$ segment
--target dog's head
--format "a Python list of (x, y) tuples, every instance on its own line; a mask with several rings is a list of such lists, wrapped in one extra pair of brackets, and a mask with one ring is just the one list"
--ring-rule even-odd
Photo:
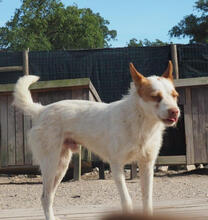
[(155, 76), (145, 77), (140, 73), (136, 69), (132, 63), (130, 63), (130, 70), (133, 81), (136, 88), (137, 93), (144, 109), (148, 113), (160, 120), (167, 126), (174, 126), (177, 122), (180, 115), (180, 111), (177, 102), (178, 94), (174, 87), (173, 80), (173, 74), (172, 76), (173, 69), (171, 61), (169, 61), (168, 66), (166, 70), (161, 77)]

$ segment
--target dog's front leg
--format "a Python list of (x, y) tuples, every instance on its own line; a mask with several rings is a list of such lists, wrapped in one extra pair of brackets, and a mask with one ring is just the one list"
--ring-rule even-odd
[(111, 163), (110, 166), (111, 166), (112, 174), (114, 179), (120, 195), (122, 207), (125, 211), (129, 211), (132, 210), (132, 201), (127, 188), (125, 178), (123, 171), (123, 166), (122, 166), (119, 164), (115, 163)]
[(141, 161), (143, 162), (139, 163), (139, 171), (141, 182), (142, 199), (144, 212), (151, 215), (153, 211), (152, 204), (152, 200), (153, 182), (153, 173), (154, 163), (153, 161), (145, 162)]

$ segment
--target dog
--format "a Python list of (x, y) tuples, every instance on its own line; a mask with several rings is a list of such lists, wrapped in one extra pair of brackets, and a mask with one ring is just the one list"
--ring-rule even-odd
[(125, 177), (123, 173), (123, 166), (134, 161), (138, 162), (140, 173), (143, 204), (144, 211), (148, 213), (152, 213), (152, 193), (153, 171), (154, 164), (161, 146), (163, 133), (165, 127), (174, 126), (177, 122), (180, 115), (180, 111), (177, 102), (178, 93), (176, 91), (173, 84), (173, 76), (172, 74), (173, 68), (170, 60), (166, 70), (161, 77), (155, 76), (146, 77), (137, 71), (132, 63), (129, 64), (131, 76), (133, 80), (133, 85), (126, 96), (119, 100), (109, 104), (80, 100), (64, 100), (44, 106), (38, 103), (34, 103), (29, 90), (29, 86), (37, 81), (39, 77), (30, 75), (21, 77), (15, 85), (14, 94), (14, 105), (18, 108), (24, 111), (24, 113), (33, 117), (34, 125), (28, 133), (28, 141), (31, 148), (32, 152), (40, 167), (43, 179), (43, 191), (41, 199), (46, 220), (55, 220), (52, 206), (56, 190), (66, 172), (73, 152), (76, 151), (78, 145), (84, 146), (110, 164), (113, 177), (117, 186), (120, 196), (123, 210), (132, 210), (132, 202), (125, 181)]

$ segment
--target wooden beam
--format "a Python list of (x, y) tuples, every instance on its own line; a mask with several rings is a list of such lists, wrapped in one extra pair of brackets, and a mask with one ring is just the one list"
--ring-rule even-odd
[(29, 58), (28, 54), (29, 52), (29, 48), (23, 51), (23, 71), (24, 75), (29, 75)]
[(104, 173), (105, 169), (104, 162), (102, 161), (100, 161), (99, 166), (99, 179), (105, 179), (105, 171)]
[(179, 79), (179, 72), (178, 63), (177, 48), (176, 44), (171, 44), (171, 58), (173, 65), (173, 69), (174, 77), (175, 79)]
[[(89, 88), (90, 80), (89, 78), (78, 78), (76, 79), (56, 80), (46, 81), (40, 81), (34, 84), (30, 87), (30, 89), (36, 91), (34, 90), (51, 89), (55, 89), (59, 88), (59, 89), (63, 88), (76, 87), (85, 87)], [(10, 93), (8, 92), (13, 92), (15, 84), (1, 84), (0, 87), (0, 93), (3, 92)]]
[(95, 99), (95, 101), (100, 102), (102, 102), (96, 90), (91, 82), (90, 82), (89, 86), (90, 90), (91, 91), (93, 96)]
[(0, 166), (3, 167), (8, 165), (8, 97), (6, 96), (1, 96), (0, 99), (0, 123), (1, 134), (0, 143)]
[(200, 86), (204, 86), (208, 85), (208, 77), (198, 77), (196, 78), (192, 78), (182, 79), (174, 80), (175, 87), (178, 88), (187, 87)]
[(157, 160), (156, 161), (156, 165), (174, 165), (181, 164), (185, 164), (187, 163), (186, 158), (186, 156), (184, 155), (181, 155), (177, 156), (159, 156)]
[(40, 174), (40, 170), (39, 166), (25, 165), (16, 165), (12, 166), (0, 167), (0, 174), (27, 174), (25, 173), (32, 174)]
[(0, 67), (0, 72), (10, 72), (19, 71), (23, 71), (23, 67), (21, 66), (8, 66), (4, 67)]
[(73, 172), (73, 179), (76, 180), (80, 180), (81, 178), (81, 144), (79, 147), (79, 152), (73, 155), (73, 163), (74, 167)]
[(137, 176), (137, 163), (132, 163), (130, 167), (131, 168), (131, 172), (130, 179), (135, 179)]

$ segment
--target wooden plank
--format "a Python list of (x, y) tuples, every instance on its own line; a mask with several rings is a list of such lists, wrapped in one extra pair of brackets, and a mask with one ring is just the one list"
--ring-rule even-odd
[(73, 173), (73, 179), (76, 180), (80, 180), (81, 178), (81, 144), (79, 147), (79, 152), (73, 155), (73, 161), (72, 159), (73, 163), (73, 168), (74, 166)]
[[(78, 154), (74, 154), (73, 157), (74, 172), (73, 174), (74, 180), (80, 180), (81, 178), (81, 147), (80, 145), (80, 149)], [(81, 100), (83, 96), (83, 92), (82, 89), (76, 89), (72, 90), (72, 99), (77, 99)]]
[[(39, 81), (32, 85), (31, 85), (30, 89), (33, 91), (47, 89), (59, 89), (68, 88), (72, 88), (76, 87), (76, 88), (80, 87), (87, 88), (89, 87), (90, 79), (88, 78), (79, 78), (75, 79), (71, 79), (59, 80), (43, 81)], [(0, 87), (0, 92), (13, 92), (15, 84), (1, 84)]]
[(171, 44), (171, 58), (173, 65), (173, 69), (174, 77), (175, 79), (179, 79), (179, 73), (178, 62), (177, 49), (177, 45), (175, 44)]
[(208, 85), (208, 77), (198, 77), (196, 78), (192, 78), (180, 79), (174, 80), (174, 83), (176, 88), (183, 87), (201, 86), (205, 86)]
[[(82, 150), (83, 148), (82, 152), (82, 156), (83, 160), (85, 160), (89, 162), (90, 161), (92, 161), (92, 155), (91, 151), (90, 151), (86, 148), (83, 147)], [(83, 95), (82, 93), (82, 99), (85, 100), (89, 100), (89, 95), (90, 91), (89, 88), (83, 88), (82, 91)]]
[(186, 148), (187, 164), (194, 164), (195, 162), (194, 147), (193, 130), (192, 113), (192, 109), (191, 104), (192, 106), (191, 93), (191, 89), (189, 88), (185, 88), (186, 100), (186, 102), (184, 106), (184, 118), (185, 134), (186, 144)]
[(103, 162), (101, 160), (99, 163), (99, 179), (105, 179), (105, 173), (104, 170), (105, 172), (105, 167)]
[[(205, 119), (205, 138), (207, 156), (208, 158), (208, 107), (206, 107), (205, 110), (205, 116), (206, 114)], [(205, 100), (204, 99), (205, 106), (208, 106), (208, 88), (206, 88), (204, 94), (204, 98)]]
[(0, 96), (0, 113), (1, 131), (1, 138), (0, 155), (0, 166), (3, 167), (8, 165), (8, 133), (7, 135), (8, 127), (7, 117), (8, 118), (7, 112), (8, 112), (7, 96)]
[[(37, 92), (33, 92), (32, 95), (33, 102), (39, 103), (39, 99), (38, 94)], [(34, 159), (32, 155), (32, 164), (33, 166), (37, 166), (38, 165), (36, 159), (35, 161), (35, 157)], [(32, 118), (31, 122), (31, 126), (33, 126), (35, 122), (34, 121)]]
[(193, 88), (191, 89), (192, 93), (192, 107), (193, 127), (194, 147), (195, 163), (206, 163), (207, 161), (207, 153), (205, 139), (206, 141), (206, 135), (205, 130), (206, 124), (205, 126), (206, 121), (205, 108), (207, 108), (207, 106), (205, 106), (204, 99), (204, 92), (205, 92), (203, 88), (200, 88), (196, 87), (198, 88)]
[[(208, 219), (208, 214), (207, 210), (208, 208), (207, 199), (190, 199), (186, 200), (180, 199), (182, 200), (174, 200), (154, 201), (154, 212), (157, 214), (162, 214), (167, 216), (171, 218), (171, 217), (180, 219), (199, 220), (203, 220)], [(121, 212), (121, 209), (119, 205), (111, 205), (103, 204), (102, 205), (98, 205), (72, 206), (68, 206), (64, 208), (55, 208), (55, 216), (60, 218), (62, 220), (79, 220), (77, 219), (94, 220), (103, 219), (104, 216), (117, 212)], [(42, 210), (37, 208), (21, 208), (19, 209), (15, 209), (1, 210), (0, 220), (27, 220), (29, 219), (32, 220), (44, 220), (44, 215)], [(137, 204), (134, 211), (142, 211), (141, 203), (140, 201), (138, 206)]]
[(91, 152), (86, 148), (82, 147), (82, 153), (81, 151), (82, 157), (81, 155), (82, 159), (83, 160), (89, 162), (91, 161)]
[(28, 52), (29, 54), (29, 49), (27, 49), (23, 51), (23, 71), (24, 75), (29, 75), (29, 59)]
[(89, 93), (89, 100), (91, 101), (95, 101), (95, 99), (91, 91)]
[(198, 111), (199, 115), (198, 119), (198, 132), (197, 130), (198, 135), (198, 139), (199, 149), (197, 145), (195, 147), (195, 151), (199, 151), (197, 150), (200, 149), (200, 163), (206, 163), (208, 162), (208, 158), (206, 146), (206, 108), (208, 108), (208, 103), (205, 103), (205, 96), (208, 95), (208, 93), (206, 93), (206, 87), (199, 87), (198, 90), (197, 94), (198, 104)]
[(11, 96), (12, 95), (8, 96), (8, 165), (15, 165), (15, 150), (16, 146), (15, 133), (15, 109), (13, 105), (12, 107), (13, 97)]
[(34, 173), (35, 174), (39, 174), (40, 172), (39, 166), (35, 165), (37, 166), (29, 165), (10, 165), (12, 166), (0, 167), (0, 174), (22, 174), (20, 173), (26, 174), (30, 174)]
[(193, 88), (191, 89), (192, 105), (192, 115), (193, 127), (193, 131), (194, 149), (194, 162), (196, 163), (200, 161), (201, 159), (201, 142), (200, 144), (201, 136), (199, 139), (199, 135), (202, 136), (200, 135), (198, 130), (199, 128), (199, 118), (198, 97), (198, 88)]
[(83, 98), (83, 93), (82, 89), (75, 89), (73, 90), (72, 91), (72, 99), (82, 100)]
[(89, 87), (92, 94), (94, 96), (94, 100), (100, 102), (102, 102), (96, 90), (91, 82), (90, 81)]
[(15, 112), (16, 128), (16, 164), (19, 165), (23, 165), (24, 163), (24, 144), (23, 139), (24, 141), (23, 134), (23, 116), (22, 112), (16, 109), (15, 108)]
[(72, 95), (72, 91), (70, 90), (64, 90), (66, 91), (60, 90), (56, 90), (58, 91), (48, 91), (47, 93), (50, 98), (51, 102), (52, 103), (60, 101), (65, 100), (71, 99)]
[(135, 179), (137, 176), (137, 163), (132, 163), (131, 166), (131, 172), (130, 179)]
[(182, 155), (178, 156), (159, 156), (156, 161), (156, 165), (174, 165), (181, 164), (185, 164), (187, 163), (186, 158), (186, 156)]
[(89, 91), (90, 93), (89, 88), (83, 88), (82, 91), (83, 95), (82, 93), (82, 99), (85, 100), (89, 100)]
[(23, 67), (21, 66), (7, 66), (5, 67), (0, 67), (0, 72), (9, 72), (18, 71), (22, 71), (23, 69)]
[(43, 105), (47, 105), (52, 103), (53, 101), (52, 102), (53, 97), (49, 94), (49, 92), (45, 93), (38, 93), (38, 98), (39, 102)]
[(23, 134), (24, 138), (24, 159), (25, 163), (23, 164), (27, 165), (31, 165), (32, 163), (32, 153), (29, 146), (28, 141), (27, 135), (30, 128), (31, 128), (32, 124), (31, 117), (26, 115), (23, 116), (24, 134), (23, 132), (24, 136)]
[(183, 105), (185, 105), (186, 101), (186, 99), (185, 88), (178, 88), (177, 91), (179, 93), (178, 104)]

